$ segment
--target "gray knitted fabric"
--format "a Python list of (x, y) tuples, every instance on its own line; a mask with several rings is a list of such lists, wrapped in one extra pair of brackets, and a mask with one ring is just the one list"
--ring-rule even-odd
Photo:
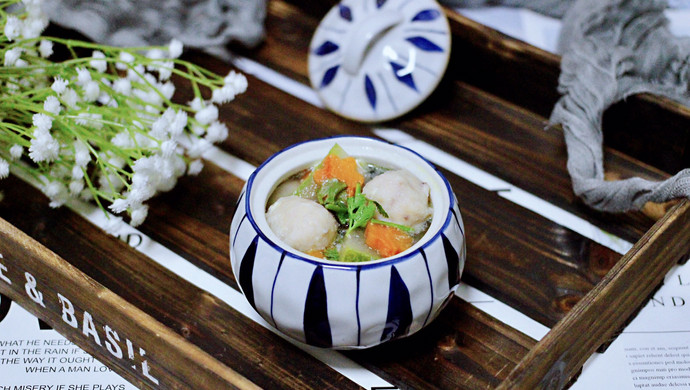
[(562, 18), (563, 25), (559, 42), (559, 52), (562, 56), (559, 91), (562, 95), (551, 115), (551, 124), (562, 124), (568, 153), (567, 167), (572, 180), (573, 190), (588, 205), (601, 211), (620, 212), (641, 208), (648, 202), (662, 202), (675, 198), (690, 196), (690, 170), (685, 169), (666, 181), (656, 182), (635, 178), (617, 181), (604, 181), (602, 119), (604, 111), (613, 104), (633, 94), (647, 92), (668, 97), (690, 107), (690, 38), (676, 38), (669, 32), (663, 11), (670, 5), (665, 1), (655, 0), (447, 0), (444, 2), (462, 6), (493, 5), (522, 6), (543, 13)]
[(677, 38), (670, 33), (663, 12), (669, 3), (659, 0), (578, 0), (564, 15), (559, 47), (562, 57), (559, 91), (562, 95), (551, 114), (551, 122), (562, 124), (568, 152), (568, 169), (572, 180), (574, 192), (593, 208), (606, 211), (618, 212), (641, 208), (647, 201), (662, 202), (675, 198), (690, 196), (690, 170), (685, 169), (666, 181), (654, 182), (636, 178), (618, 181), (604, 181), (602, 117), (606, 108), (632, 94), (647, 92), (668, 97), (690, 107), (690, 38)]
[(234, 40), (248, 46), (254, 46), (262, 40), (264, 32), (263, 25), (266, 12), (266, 0), (51, 0), (44, 2), (43, 6), (50, 19), (57, 24), (77, 30), (96, 42), (120, 46), (165, 45), (173, 38), (179, 39), (185, 46), (207, 49), (216, 49)]

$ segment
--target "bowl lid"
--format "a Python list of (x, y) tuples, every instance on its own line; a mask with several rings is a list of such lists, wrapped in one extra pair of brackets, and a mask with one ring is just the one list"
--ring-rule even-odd
[(428, 97), (437, 86), (443, 76), (449, 60), (451, 36), (447, 19), (439, 4), (433, 0), (344, 0), (329, 11), (317, 28), (310, 44), (309, 59), (309, 75), (312, 86), (329, 109), (347, 118), (365, 122), (378, 122), (398, 117), (412, 110)]

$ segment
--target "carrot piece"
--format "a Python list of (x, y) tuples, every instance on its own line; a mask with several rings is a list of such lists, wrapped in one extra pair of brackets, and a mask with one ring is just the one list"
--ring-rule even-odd
[(308, 251), (307, 254), (318, 258), (325, 258), (324, 251), (322, 250), (310, 250), (312, 251)]
[(370, 247), (375, 250), (383, 257), (387, 257), (395, 255), (411, 247), (413, 243), (413, 239), (410, 235), (396, 227), (372, 223), (368, 223), (365, 232), (365, 243)]
[(315, 170), (313, 176), (314, 181), (318, 184), (320, 184), (329, 179), (336, 179), (343, 182), (347, 185), (348, 195), (350, 196), (354, 196), (357, 184), (363, 185), (364, 181), (364, 176), (358, 171), (356, 161), (354, 157), (349, 157), (341, 158), (333, 154), (330, 154), (326, 156), (322, 162), (321, 167)]

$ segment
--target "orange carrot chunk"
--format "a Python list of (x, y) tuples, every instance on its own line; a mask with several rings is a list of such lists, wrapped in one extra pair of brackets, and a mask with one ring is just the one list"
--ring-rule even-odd
[(375, 250), (383, 257), (387, 257), (395, 255), (411, 247), (413, 243), (413, 239), (410, 235), (396, 227), (372, 223), (368, 223), (365, 232), (365, 243), (371, 248)]
[(312, 251), (308, 251), (307, 254), (318, 258), (325, 258), (323, 250), (310, 250)]
[(358, 171), (356, 161), (354, 157), (341, 158), (333, 154), (330, 154), (325, 157), (320, 168), (314, 171), (313, 179), (314, 178), (315, 183), (320, 184), (329, 179), (336, 179), (343, 182), (347, 185), (348, 195), (350, 196), (354, 196), (357, 184), (363, 185), (364, 181), (364, 176)]

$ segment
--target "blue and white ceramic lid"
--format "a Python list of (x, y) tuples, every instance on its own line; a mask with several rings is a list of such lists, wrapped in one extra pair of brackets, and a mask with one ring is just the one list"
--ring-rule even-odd
[(411, 111), (427, 98), (437, 86), (443, 76), (449, 60), (451, 37), (448, 22), (439, 4), (433, 0), (344, 0), (329, 11), (318, 27), (312, 39), (309, 55), (309, 75), (312, 86), (329, 109), (349, 119), (367, 122), (377, 122), (392, 119)]

